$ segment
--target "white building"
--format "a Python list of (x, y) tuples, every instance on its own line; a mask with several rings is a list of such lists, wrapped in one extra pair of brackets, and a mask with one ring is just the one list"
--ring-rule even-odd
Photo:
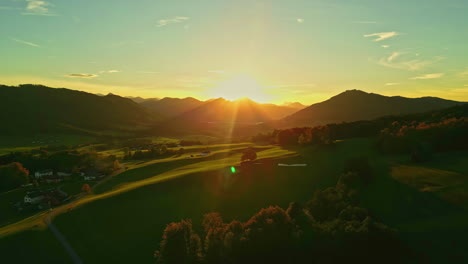
[(68, 177), (72, 175), (72, 173), (68, 172), (57, 172), (57, 176), (64, 177)]
[(51, 176), (53, 175), (53, 171), (51, 170), (45, 170), (41, 171), (35, 172), (35, 174), (34, 174), (36, 179), (38, 179), (45, 176)]
[(33, 193), (29, 193), (24, 197), (24, 201), (25, 203), (34, 204), (40, 203), (45, 197), (43, 193), (41, 192), (31, 192)]

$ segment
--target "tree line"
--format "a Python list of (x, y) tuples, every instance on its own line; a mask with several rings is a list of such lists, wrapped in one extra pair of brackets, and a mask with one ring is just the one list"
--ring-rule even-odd
[(165, 229), (159, 247), (154, 254), (157, 263), (163, 264), (178, 263), (318, 263), (400, 263), (414, 259), (413, 255), (398, 238), (397, 231), (383, 224), (366, 209), (359, 205), (359, 191), (373, 181), (374, 177), (366, 158), (351, 159), (346, 165), (344, 172), (335, 186), (315, 192), (312, 199), (304, 204), (293, 202), (285, 209), (278, 206), (272, 206), (262, 209), (245, 222), (237, 221), (225, 222), (220, 214), (215, 212), (204, 215), (200, 228), (194, 226), (190, 219), (168, 224)]
[(375, 120), (323, 125), (314, 127), (301, 127), (275, 130), (269, 133), (261, 133), (252, 137), (252, 142), (263, 143), (278, 144), (283, 146), (302, 145), (328, 145), (338, 140), (360, 137), (373, 137), (377, 139), (375, 145), (381, 152), (388, 153), (411, 154), (413, 160), (418, 161), (428, 159), (431, 151), (440, 151), (463, 150), (468, 149), (468, 104), (443, 110), (426, 113), (401, 116), (397, 117), (393, 116), (381, 118)]

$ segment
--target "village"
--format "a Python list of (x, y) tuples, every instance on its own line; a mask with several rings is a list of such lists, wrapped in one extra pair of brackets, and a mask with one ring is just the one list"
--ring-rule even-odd
[(40, 210), (50, 209), (54, 207), (70, 201), (77, 194), (76, 192), (70, 193), (62, 190), (63, 183), (73, 183), (87, 185), (92, 184), (106, 176), (107, 175), (94, 169), (87, 169), (73, 173), (70, 171), (55, 171), (51, 169), (36, 171), (32, 176), (34, 179), (34, 183), (25, 184), (21, 186), (25, 189), (25, 195), (23, 200), (14, 202), (11, 204), (17, 212), (32, 212)]

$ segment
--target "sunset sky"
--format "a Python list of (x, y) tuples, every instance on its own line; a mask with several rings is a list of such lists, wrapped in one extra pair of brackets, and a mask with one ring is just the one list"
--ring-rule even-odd
[(129, 1), (125, 0), (81, 0), (77, 1), (57, 0), (0, 0), (0, 84), (34, 83), (106, 94), (110, 92), (125, 96), (160, 97), (195, 97), (201, 99), (224, 96), (230, 99), (246, 96), (258, 101), (279, 103), (296, 100), (308, 105), (349, 89), (357, 89), (387, 95), (399, 95), (411, 97), (432, 96), (468, 101), (468, 1), (464, 0), (394, 0), (390, 1), (370, 0), (272, 0), (268, 1), (240, 0), (150, 0)]

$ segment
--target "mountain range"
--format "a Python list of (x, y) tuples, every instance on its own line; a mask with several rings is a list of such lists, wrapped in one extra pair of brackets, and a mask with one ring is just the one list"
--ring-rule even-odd
[(192, 98), (154, 98), (146, 99), (139, 97), (126, 98), (111, 94), (99, 95), (61, 88), (51, 88), (39, 85), (0, 86), (0, 97), (5, 98), (0, 106), (0, 121), (4, 124), (0, 133), (30, 133), (59, 131), (65, 129), (76, 129), (97, 131), (122, 130), (130, 131), (147, 129), (148, 133), (182, 134), (199, 133), (219, 134), (250, 130), (257, 131), (259, 127), (266, 129), (315, 125), (373, 119), (384, 116), (418, 113), (451, 107), (463, 103), (434, 97), (408, 98), (397, 96), (390, 97), (356, 90), (346, 91), (322, 102), (305, 107), (299, 103), (290, 103), (282, 105), (268, 104), (261, 104), (246, 98), (231, 101), (221, 98), (202, 101)]
[(324, 102), (317, 103), (298, 111), (282, 119), (282, 126), (290, 127), (293, 126), (311, 126), (331, 123), (348, 122), (362, 120), (369, 120), (384, 116), (395, 115), (400, 115), (426, 112), (446, 108), (460, 104), (460, 102), (433, 97), (409, 98), (398, 96), (387, 96), (356, 90), (349, 90), (332, 97)]
[(99, 131), (106, 130), (124, 129), (128, 128), (132, 130), (136, 127), (147, 125), (153, 121), (149, 112), (142, 106), (129, 99), (111, 94), (104, 96), (73, 90), (61, 88), (50, 88), (45, 86), (24, 84), (17, 86), (8, 86), (0, 85), (0, 97), (3, 101), (0, 105), (0, 121), (2, 125), (1, 134), (28, 134), (54, 132), (75, 129), (82, 129)]

